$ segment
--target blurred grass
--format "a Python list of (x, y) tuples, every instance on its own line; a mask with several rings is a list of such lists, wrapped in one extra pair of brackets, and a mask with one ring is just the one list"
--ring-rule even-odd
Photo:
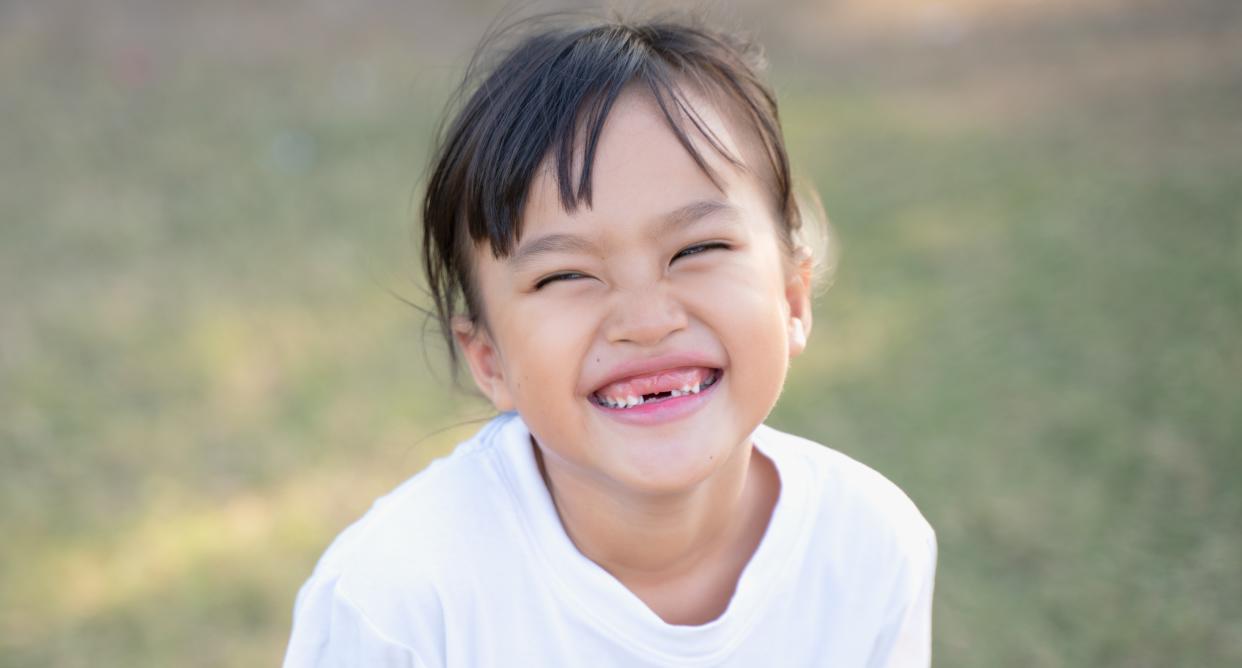
[[(446, 91), (487, 14), (377, 5), (364, 17), (287, 6), (92, 10), (54, 3), (0, 8), (0, 480), (0, 666), (239, 666), (277, 663), (287, 637), (293, 595), (327, 542), (375, 498), (473, 430), (470, 424), (435, 433), (485, 412), (426, 369), (419, 315), (399, 298), (419, 301), (409, 199)], [(819, 300), (811, 351), (798, 361), (772, 423), (851, 453), (900, 483), (937, 528), (942, 546), (935, 615), (938, 665), (1230, 665), (1242, 662), (1242, 493), (1242, 336), (1242, 25), (1231, 3), (1199, 1), (976, 24), (970, 30), (863, 37), (834, 33), (773, 59), (792, 154), (821, 192), (844, 250), (835, 286)]]

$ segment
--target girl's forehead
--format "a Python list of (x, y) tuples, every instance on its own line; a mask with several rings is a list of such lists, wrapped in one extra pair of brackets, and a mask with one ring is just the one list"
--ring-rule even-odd
[[(747, 197), (751, 188), (763, 189), (748, 166), (753, 155), (744, 136), (715, 102), (700, 94), (687, 92), (688, 108), (669, 119), (659, 102), (647, 91), (632, 86), (619, 96), (602, 126), (587, 176), (587, 197), (580, 203), (571, 200), (567, 203), (556, 151), (547, 155), (531, 184), (525, 203), (518, 243), (537, 228), (570, 224), (577, 220), (602, 219), (614, 222), (670, 211), (696, 201), (725, 201)], [(574, 148), (570, 174), (575, 191), (582, 181), (587, 142), (583, 137)]]

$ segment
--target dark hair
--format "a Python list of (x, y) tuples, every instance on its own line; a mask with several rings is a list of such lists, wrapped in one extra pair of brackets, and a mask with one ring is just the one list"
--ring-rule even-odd
[[(505, 52), (441, 132), (423, 202), (423, 268), (439, 324), (455, 363), (451, 321), (463, 304), (472, 321), (483, 315), (471, 274), (472, 247), (486, 240), (497, 259), (511, 253), (521, 233), (521, 216), (532, 181), (544, 160), (554, 158), (560, 198), (567, 212), (591, 203), (592, 163), (601, 132), (612, 106), (626, 85), (639, 84), (651, 95), (683, 147), (713, 182), (719, 182), (685, 131), (684, 118), (729, 162), (743, 168), (740, 158), (729, 155), (686, 99), (683, 85), (724, 100), (763, 146), (769, 187), (779, 220), (779, 236), (790, 250), (801, 221), (795, 199), (774, 95), (756, 73), (764, 68), (759, 48), (737, 36), (709, 29), (693, 18), (664, 18), (640, 23), (613, 21), (565, 27), (540, 25)], [(479, 69), (480, 55), (474, 56), (457, 98), (464, 97)], [(574, 184), (574, 153), (582, 148), (580, 174)], [(479, 53), (487, 52), (487, 43), (514, 31), (510, 29), (484, 41)]]

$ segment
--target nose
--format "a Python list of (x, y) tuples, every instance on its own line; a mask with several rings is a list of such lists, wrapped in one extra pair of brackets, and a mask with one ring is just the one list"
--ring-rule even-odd
[(614, 294), (612, 308), (605, 326), (605, 335), (610, 343), (631, 343), (646, 346), (658, 344), (670, 335), (687, 327), (687, 316), (682, 304), (663, 287), (648, 285)]

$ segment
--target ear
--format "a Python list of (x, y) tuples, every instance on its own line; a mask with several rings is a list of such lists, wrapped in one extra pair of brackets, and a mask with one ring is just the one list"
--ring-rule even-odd
[(464, 316), (455, 316), (452, 321), (452, 328), (455, 339), (466, 361), (477, 387), (490, 401), (498, 411), (505, 412), (514, 409), (513, 401), (508, 389), (502, 359), (487, 329)]
[(793, 261), (786, 280), (785, 293), (789, 314), (787, 325), (789, 336), (789, 353), (790, 359), (802, 353), (806, 347), (812, 324), (812, 310), (811, 301), (814, 258), (810, 247), (802, 245), (795, 250)]

